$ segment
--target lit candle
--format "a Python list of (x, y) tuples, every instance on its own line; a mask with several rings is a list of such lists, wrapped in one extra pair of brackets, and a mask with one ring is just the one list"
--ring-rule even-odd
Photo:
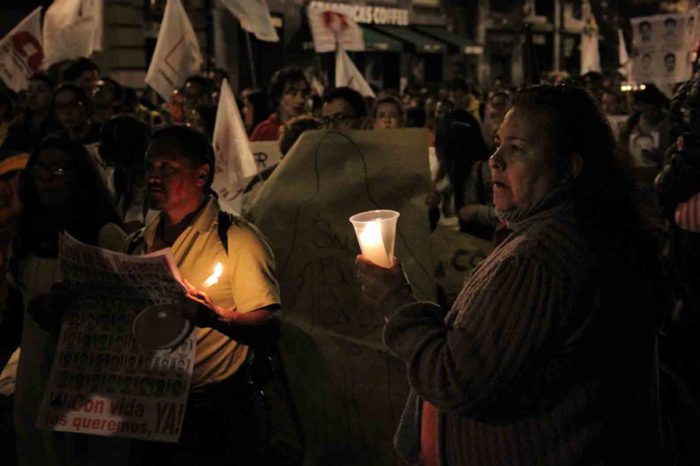
[(210, 287), (217, 283), (222, 273), (223, 269), (223, 266), (220, 262), (215, 265), (213, 273), (200, 285), (199, 289), (205, 289)]
[(363, 255), (367, 257), (372, 262), (380, 266), (387, 268), (391, 268), (391, 260), (388, 256), (382, 236), (382, 230), (379, 219), (374, 221), (368, 222), (363, 231), (358, 236), (358, 240)]

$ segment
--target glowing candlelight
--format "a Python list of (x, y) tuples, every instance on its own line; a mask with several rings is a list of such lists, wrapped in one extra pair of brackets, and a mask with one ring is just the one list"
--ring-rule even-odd
[(223, 271), (223, 266), (220, 262), (215, 265), (213, 273), (200, 285), (199, 289), (205, 289), (210, 287), (217, 283)]
[(354, 227), (359, 244), (363, 255), (368, 259), (377, 265), (387, 268), (391, 268), (393, 262), (394, 244), (396, 225), (399, 213), (391, 210), (376, 210), (360, 213), (352, 216), (350, 220)]

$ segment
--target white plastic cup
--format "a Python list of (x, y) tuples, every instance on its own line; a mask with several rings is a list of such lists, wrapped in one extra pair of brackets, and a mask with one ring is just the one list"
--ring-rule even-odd
[(397, 221), (400, 214), (396, 211), (390, 210), (373, 210), (356, 214), (350, 217), (350, 221), (354, 228), (362, 254), (373, 263), (384, 268), (391, 268), (393, 262)]

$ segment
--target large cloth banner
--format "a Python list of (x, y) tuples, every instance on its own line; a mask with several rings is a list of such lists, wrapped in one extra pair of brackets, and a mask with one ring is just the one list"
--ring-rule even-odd
[(86, 245), (66, 235), (60, 239), (60, 257), (63, 274), (69, 285), (81, 291), (71, 309), (64, 316), (55, 358), (37, 421), (37, 428), (69, 432), (172, 442), (177, 442), (182, 427), (194, 360), (195, 337), (193, 332), (176, 348), (150, 351), (142, 350), (132, 336), (132, 328), (135, 317), (143, 309), (151, 305), (180, 301), (186, 292), (172, 257), (166, 250), (143, 256), (131, 256)]
[(692, 10), (690, 14), (667, 14), (632, 18), (633, 40), (634, 53), (632, 67), (632, 78), (639, 83), (653, 83), (663, 91), (670, 95), (674, 84), (689, 79), (691, 71), (691, 61), (690, 46), (694, 28), (695, 16)]
[(103, 0), (54, 0), (45, 13), (43, 29), (46, 62), (45, 67), (63, 60), (84, 57), (89, 57), (93, 52), (102, 50), (104, 5)]
[(187, 78), (200, 72), (203, 60), (195, 32), (183, 6), (180, 0), (168, 0), (165, 9), (155, 49), (144, 81), (167, 101), (172, 91), (184, 84)]
[(11, 89), (17, 92), (28, 88), (28, 78), (39, 71), (44, 59), (41, 31), (41, 8), (38, 7), (24, 19), (4, 37), (0, 41), (0, 78)]
[(248, 215), (273, 244), (282, 294), (282, 353), (303, 426), (307, 449), (307, 465), (340, 464), (357, 466), (399, 464), (391, 440), (398, 422), (408, 390), (404, 364), (388, 353), (382, 342), (383, 313), (362, 304), (353, 264), (360, 249), (348, 217), (362, 211), (383, 208), (399, 211), (395, 254), (402, 262), (419, 298), (433, 300), (435, 289), (433, 277), (437, 263), (431, 244), (426, 197), (431, 187), (428, 158), (428, 132), (423, 129), (400, 129), (396, 130), (342, 132), (323, 130), (305, 132), (261, 188)]
[(362, 31), (354, 19), (348, 14), (332, 8), (332, 4), (328, 5), (317, 2), (313, 2), (307, 8), (307, 12), (313, 39), (315, 51), (320, 53), (333, 51), (339, 46), (350, 51), (364, 51), (365, 47), (364, 42), (364, 37)]

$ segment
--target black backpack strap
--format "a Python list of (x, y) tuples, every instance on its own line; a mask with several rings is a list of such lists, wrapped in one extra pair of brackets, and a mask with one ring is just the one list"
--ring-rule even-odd
[(233, 214), (223, 211), (219, 211), (218, 216), (217, 232), (220, 240), (225, 251), (228, 255), (228, 232), (229, 228), (233, 225), (235, 220)]

